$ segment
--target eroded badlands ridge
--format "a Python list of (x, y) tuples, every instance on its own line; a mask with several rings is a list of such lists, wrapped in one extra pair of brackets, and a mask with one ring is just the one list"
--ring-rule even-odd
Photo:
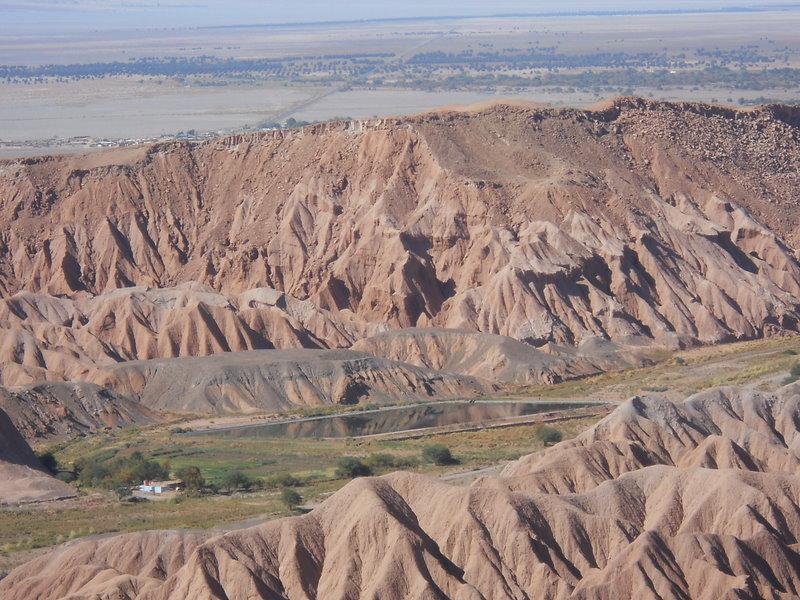
[(312, 126), (302, 130), (233, 137), (199, 145), (171, 143), (78, 156), (0, 162), (0, 270), (3, 321), (2, 378), (7, 386), (43, 379), (69, 379), (89, 362), (171, 357), (275, 347), (345, 348), (384, 329), (432, 326), (501, 335), (538, 346), (549, 343), (574, 345), (595, 335), (619, 342), (643, 338), (670, 345), (762, 336), (797, 329), (800, 275), (794, 249), (798, 241), (798, 109), (780, 106), (738, 111), (705, 106), (623, 99), (596, 111), (534, 109), (500, 105), (477, 111), (433, 113), (409, 118)]
[(800, 593), (800, 563), (797, 542), (800, 524), (800, 384), (770, 394), (732, 389), (705, 392), (680, 403), (635, 397), (578, 438), (512, 464), (501, 477), (480, 479), (468, 488), (453, 487), (423, 476), (400, 473), (352, 482), (308, 515), (276, 521), (203, 541), (202, 536), (167, 532), (152, 532), (67, 544), (13, 572), (0, 583), (0, 592), (8, 599), (124, 597), (138, 600), (247, 598), (344, 600), (355, 598), (493, 600), (608, 598), (714, 599), (725, 598), (791, 598)]

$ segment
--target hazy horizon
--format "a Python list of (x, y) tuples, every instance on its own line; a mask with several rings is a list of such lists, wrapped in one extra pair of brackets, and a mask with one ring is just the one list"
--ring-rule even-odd
[(413, 1), (400, 3), (383, 0), (357, 0), (334, 5), (322, 0), (306, 0), (299, 3), (247, 0), (233, 0), (229, 2), (199, 2), (191, 0), (174, 0), (167, 2), (144, 0), (18, 0), (9, 2), (0, 1), (0, 17), (4, 24), (2, 35), (31, 34), (61, 31), (146, 28), (161, 29), (262, 24), (267, 25), (388, 19), (429, 18), (456, 16), (474, 17), (507, 14), (565, 13), (572, 12), (748, 9), (782, 9), (800, 7), (800, 3), (787, 0), (775, 0), (767, 3), (750, 0), (675, 0), (668, 2), (656, 0), (602, 0), (595, 2), (585, 0), (541, 1), (504, 0), (488, 3), (483, 0), (466, 0), (459, 2), (449, 0)]

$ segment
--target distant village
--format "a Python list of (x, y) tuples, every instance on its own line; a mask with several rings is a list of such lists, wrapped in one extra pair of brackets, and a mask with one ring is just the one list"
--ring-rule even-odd
[[(122, 138), (105, 138), (89, 136), (60, 137), (32, 140), (0, 140), (0, 150), (9, 150), (34, 151), (39, 148), (44, 153), (51, 149), (70, 150), (77, 150), (100, 148), (117, 148), (142, 145), (163, 142), (178, 141), (198, 143), (223, 136), (254, 132), (272, 131), (284, 129), (292, 129), (305, 126), (311, 123), (290, 118), (283, 123), (264, 123), (254, 127), (249, 126), (233, 129), (202, 131), (198, 131), (194, 129), (152, 137)], [(10, 156), (10, 151), (4, 153)]]

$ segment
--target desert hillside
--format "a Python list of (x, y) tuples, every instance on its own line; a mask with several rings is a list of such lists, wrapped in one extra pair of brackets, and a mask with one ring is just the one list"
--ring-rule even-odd
[(7, 414), (0, 409), (0, 505), (54, 500), (72, 497), (76, 495), (75, 489), (51, 476), (44, 468), (26, 441), (14, 426)]
[(705, 392), (677, 403), (651, 398), (633, 398), (579, 437), (511, 464), (500, 477), (484, 478), (467, 487), (451, 486), (424, 476), (400, 473), (353, 481), (309, 514), (236, 531), (204, 541), (201, 535), (159, 531), (67, 544), (18, 569), (0, 582), (0, 593), (7, 599), (124, 597), (140, 600), (196, 598), (349, 599), (361, 598), (489, 600), (537, 598), (633, 598), (692, 599), (797, 597), (800, 587), (797, 541), (800, 528), (800, 388), (797, 383), (768, 394), (733, 387)]
[[(0, 383), (9, 386), (84, 378), (95, 369), (121, 362), (273, 348), (344, 348), (388, 330), (433, 327), (511, 337), (505, 348), (515, 340), (545, 350), (552, 345), (573, 347), (600, 337), (622, 345), (645, 341), (662, 347), (773, 335), (798, 329), (800, 271), (795, 255), (798, 238), (798, 109), (778, 106), (739, 111), (701, 105), (622, 99), (596, 110), (557, 110), (498, 105), (472, 111), (431, 113), (409, 118), (325, 124), (300, 129), (230, 137), (200, 144), (170, 143), (84, 155), (0, 162), (0, 276), (2, 328)], [(532, 373), (510, 366), (509, 378), (546, 381), (592, 372), (599, 364), (588, 359), (580, 369), (565, 369), (550, 361)], [(364, 344), (387, 357), (420, 356), (403, 336)], [(470, 358), (462, 375), (487, 373), (493, 365), (476, 366)]]

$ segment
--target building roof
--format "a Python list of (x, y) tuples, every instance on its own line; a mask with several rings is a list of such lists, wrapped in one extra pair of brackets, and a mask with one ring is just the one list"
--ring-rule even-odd
[(165, 481), (145, 481), (141, 484), (145, 486), (158, 487), (166, 487), (184, 484), (182, 480), (167, 480)]

